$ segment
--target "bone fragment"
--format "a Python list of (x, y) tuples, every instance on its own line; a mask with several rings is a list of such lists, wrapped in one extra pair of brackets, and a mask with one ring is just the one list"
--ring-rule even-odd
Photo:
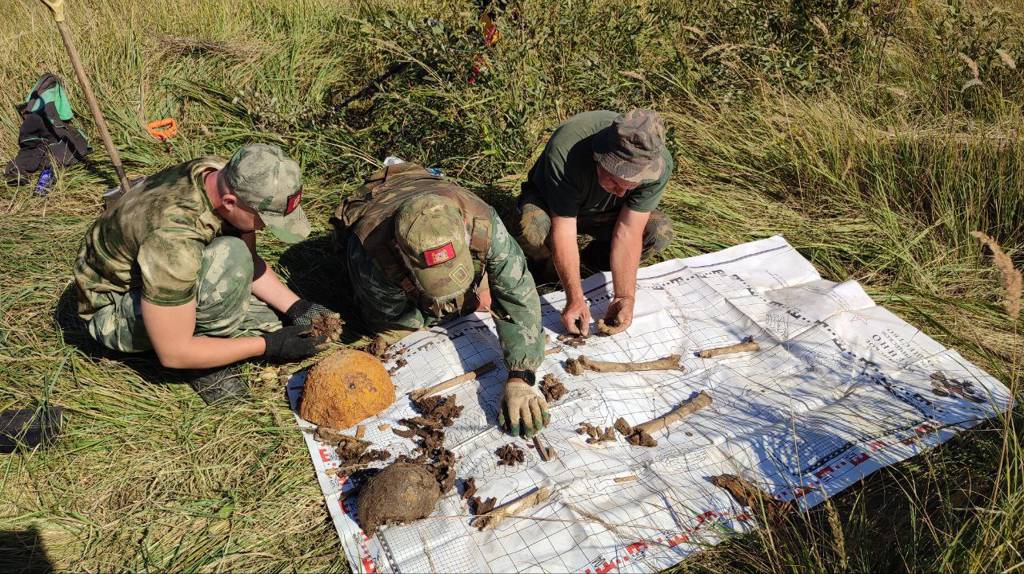
[(633, 427), (634, 432), (641, 431), (650, 434), (666, 429), (671, 425), (696, 412), (712, 404), (712, 399), (709, 393), (705, 391), (701, 391), (696, 397), (680, 405), (668, 413), (660, 417)]
[(494, 529), (506, 518), (533, 507), (545, 501), (551, 496), (552, 492), (551, 487), (544, 486), (528, 494), (509, 502), (473, 519), (471, 525), (481, 530)]
[(570, 374), (579, 375), (587, 370), (606, 373), (615, 372), (631, 372), (661, 370), (676, 370), (681, 371), (685, 369), (679, 363), (680, 355), (672, 355), (660, 359), (643, 362), (612, 362), (596, 360), (583, 356), (573, 359), (569, 359), (566, 363), (566, 369)]
[(739, 343), (731, 345), (699, 351), (695, 355), (700, 358), (710, 358), (723, 355), (747, 352), (759, 351), (760, 348), (757, 342), (753, 340), (752, 336), (748, 336)]
[(533, 442), (534, 446), (542, 460), (546, 462), (557, 458), (557, 453), (553, 447), (543, 445), (540, 440), (538, 435), (533, 436)]
[(452, 388), (466, 382), (475, 380), (479, 377), (492, 371), (497, 367), (493, 361), (484, 364), (471, 371), (434, 385), (424, 388), (411, 391), (409, 395), (413, 401), (418, 401), (424, 398)]

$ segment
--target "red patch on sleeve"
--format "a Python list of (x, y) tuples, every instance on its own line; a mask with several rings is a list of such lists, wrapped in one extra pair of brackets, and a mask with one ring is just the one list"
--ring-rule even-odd
[(427, 266), (430, 267), (444, 263), (452, 259), (454, 259), (456, 254), (452, 243), (450, 242), (442, 246), (423, 252), (424, 259)]

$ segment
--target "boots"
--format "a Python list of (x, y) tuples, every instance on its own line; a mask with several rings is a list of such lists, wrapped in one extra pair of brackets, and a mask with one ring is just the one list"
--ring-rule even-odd
[(192, 371), (189, 385), (196, 391), (206, 404), (225, 402), (233, 402), (245, 399), (249, 396), (248, 384), (242, 375), (242, 369), (240, 364), (235, 364), (222, 367)]

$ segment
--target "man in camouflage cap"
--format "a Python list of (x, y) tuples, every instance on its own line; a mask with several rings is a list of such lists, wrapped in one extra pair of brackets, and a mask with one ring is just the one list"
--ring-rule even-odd
[[(245, 396), (248, 390), (235, 363), (254, 357), (284, 361), (300, 360), (315, 353), (324, 340), (309, 335), (309, 326), (316, 315), (331, 313), (326, 308), (302, 299), (285, 286), (255, 251), (255, 232), (265, 226), (287, 243), (307, 237), (310, 225), (300, 205), (302, 187), (299, 165), (274, 145), (252, 144), (242, 147), (227, 161), (217, 157), (204, 157), (165, 169), (139, 182), (109, 206), (88, 231), (74, 269), (79, 315), (86, 323), (93, 338), (108, 348), (129, 354), (153, 349), (163, 367), (189, 370), (192, 385), (206, 402)], [(283, 327), (274, 309), (284, 314), (293, 326)]]
[[(581, 285), (580, 264), (582, 258), (589, 266), (612, 271), (614, 294), (605, 315), (605, 322), (613, 333), (625, 330), (632, 322), (636, 290), (636, 276), (641, 258), (656, 254), (669, 245), (673, 237), (671, 220), (663, 213), (655, 211), (673, 168), (672, 156), (664, 146), (664, 129), (660, 118), (655, 111), (635, 109), (621, 115), (608, 111), (585, 112), (572, 117), (557, 128), (530, 172), (518, 201), (515, 228), (517, 238), (527, 256), (548, 273), (555, 271), (568, 297), (561, 317), (568, 333), (588, 335), (591, 316)], [(578, 232), (594, 238), (581, 256), (577, 241)]]
[(492, 208), (471, 192), (414, 164), (391, 165), (371, 176), (360, 191), (340, 205), (333, 220), (338, 248), (350, 279), (349, 293), (368, 328), (389, 344), (412, 332), (481, 310), (489, 310), (494, 319), (508, 374), (498, 422), (513, 434), (531, 437), (548, 422), (547, 404), (536, 386), (535, 371), (543, 360), (545, 340), (541, 324), (539, 300), (524, 255)]

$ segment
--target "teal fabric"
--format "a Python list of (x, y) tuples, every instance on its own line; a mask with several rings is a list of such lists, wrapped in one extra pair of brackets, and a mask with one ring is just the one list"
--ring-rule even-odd
[[(47, 103), (53, 103), (59, 118), (63, 121), (70, 121), (74, 117), (66, 91), (61, 83), (58, 82), (54, 85), (40, 93), (35, 106), (28, 111), (34, 112), (41, 111), (45, 107)], [(37, 91), (38, 83), (30, 93), (26, 99), (26, 104), (32, 104), (33, 96)]]

